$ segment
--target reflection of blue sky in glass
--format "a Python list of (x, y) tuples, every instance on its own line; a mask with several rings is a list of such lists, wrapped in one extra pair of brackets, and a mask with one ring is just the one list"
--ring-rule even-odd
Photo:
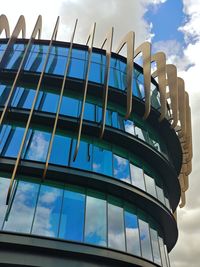
[(71, 138), (60, 135), (55, 135), (54, 137), (52, 149), (51, 151), (50, 162), (51, 163), (67, 166), (68, 165), (70, 148), (71, 140)]
[(38, 131), (39, 130), (35, 130), (33, 131), (33, 135), (31, 138), (30, 145), (28, 146), (25, 158), (30, 160), (41, 161), (45, 161), (46, 159), (48, 148), (49, 143), (51, 135), (50, 133)]
[(12, 129), (11, 137), (12, 137), (7, 148), (6, 153), (5, 151), (5, 156), (10, 157), (17, 157), (18, 152), (20, 147), (23, 136), (24, 130), (24, 128), (18, 127)]
[(17, 232), (28, 233), (30, 233), (33, 217), (36, 201), (39, 185), (37, 184), (32, 183), (23, 181), (19, 181), (18, 185), (16, 187), (16, 192), (8, 218), (8, 222), (7, 220), (4, 225), (4, 230), (9, 230)]
[(132, 213), (125, 211), (125, 222), (126, 236), (127, 248), (127, 252), (131, 253), (132, 254), (140, 256), (141, 254), (140, 250), (139, 235), (138, 224), (137, 220), (137, 216)]
[(112, 176), (112, 152), (99, 147), (93, 146), (93, 171), (96, 172), (111, 176)]
[(150, 242), (149, 227), (148, 223), (144, 222), (144, 221), (139, 219), (140, 238), (141, 243), (142, 255), (145, 258), (152, 261), (153, 260), (152, 257), (151, 245)]
[(96, 245), (106, 246), (106, 202), (105, 197), (104, 195), (99, 193), (101, 195), (99, 196), (98, 197), (98, 192), (96, 196), (95, 197), (95, 193), (93, 193), (94, 197), (90, 196), (87, 196), (86, 205), (86, 209), (85, 230), (85, 242), (89, 243), (98, 244)]
[(69, 190), (65, 190), (64, 195), (62, 210), (61, 220), (60, 225), (59, 237), (65, 239), (77, 241), (83, 241), (83, 233), (84, 217), (85, 199), (84, 192), (82, 189), (78, 189), (72, 188), (73, 191)]
[(130, 183), (130, 176), (129, 161), (126, 159), (121, 157), (114, 154), (113, 157), (113, 165), (114, 173), (114, 177), (123, 181)]
[(61, 206), (61, 199), (63, 194), (63, 190), (58, 188), (55, 188), (50, 186), (42, 185), (39, 192), (39, 196), (33, 225), (32, 233), (44, 236), (49, 236), (56, 237), (58, 233), (59, 220), (60, 216)]

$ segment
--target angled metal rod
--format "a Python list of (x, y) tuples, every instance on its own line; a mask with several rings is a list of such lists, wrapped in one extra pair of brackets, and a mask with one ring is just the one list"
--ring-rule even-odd
[(178, 106), (179, 118), (181, 125), (181, 130), (178, 134), (179, 137), (183, 137), (185, 141), (186, 127), (186, 113), (185, 106), (186, 102), (185, 95), (185, 84), (183, 79), (179, 77), (178, 78)]
[[(39, 32), (41, 31), (42, 23), (42, 17), (40, 16), (39, 15), (36, 23), (32, 34), (27, 45), (19, 67), (17, 72), (13, 83), (11, 88), (3, 110), (0, 119), (0, 125), (1, 125), (4, 119), (4, 117), (8, 108), (8, 106), (12, 97), (16, 84), (21, 73), (26, 63), (27, 59), (28, 58), (30, 49), (34, 39), (35, 39), (38, 33)], [(13, 40), (17, 40), (16, 39), (20, 32), (21, 30), (23, 33), (25, 25), (24, 27), (23, 20), (25, 24), (25, 22), (23, 19), (22, 22), (19, 18), (20, 23), (16, 25), (16, 26), (10, 39), (13, 46)], [(6, 54), (6, 52), (10, 46), (10, 43), (9, 43), (5, 52)], [(5, 56), (4, 54), (3, 58)]]
[[(78, 134), (76, 145), (73, 157), (73, 160), (74, 162), (78, 153), (78, 150), (80, 145), (80, 141), (82, 128), (84, 112), (85, 105), (87, 93), (89, 76), (91, 62), (93, 45), (94, 41), (95, 31), (96, 27), (96, 23), (94, 23), (94, 24), (87, 40), (86, 45), (88, 45), (88, 62), (86, 70), (86, 74), (84, 82), (84, 91), (82, 103), (80, 118)], [(89, 43), (90, 41), (90, 45)]]
[(173, 123), (172, 123), (171, 127), (174, 128), (177, 126), (178, 122), (178, 101), (179, 103), (178, 94), (178, 86), (177, 73), (177, 69), (175, 65), (171, 64), (167, 64), (166, 66), (167, 76), (167, 84), (169, 87), (169, 95), (171, 102), (171, 106), (173, 119)]
[(10, 38), (10, 30), (9, 23), (7, 17), (3, 14), (1, 15), (0, 16), (0, 36), (2, 33), (4, 29), (5, 31), (6, 38)]
[(127, 85), (127, 109), (126, 113), (125, 118), (128, 119), (132, 111), (132, 88), (134, 72), (134, 56), (135, 38), (135, 32), (131, 31), (122, 39), (122, 40), (116, 51), (118, 54), (127, 43), (127, 75), (126, 79)]
[(161, 105), (159, 121), (160, 122), (165, 118), (166, 112), (166, 57), (165, 53), (161, 52), (158, 52), (152, 56), (151, 61), (156, 63), (157, 69), (152, 75), (153, 78), (158, 77), (158, 81), (160, 96), (160, 101)]
[(8, 42), (5, 50), (1, 58), (0, 64), (0, 68), (3, 68), (6, 64), (6, 62), (11, 50), (13, 47), (20, 33), (22, 32), (22, 38), (25, 38), (26, 32), (26, 26), (25, 19), (23, 15), (21, 15), (18, 20), (16, 25)]
[[(52, 44), (58, 30), (59, 22), (59, 18), (58, 16), (56, 23), (51, 39), (49, 45), (47, 53), (45, 59), (40, 76), (37, 86), (34, 98), (32, 105), (26, 125), (22, 140), (18, 154), (15, 164), (14, 169), (12, 174), (10, 183), (7, 196), (6, 203), (7, 204), (9, 203), (10, 195), (11, 195), (12, 187), (17, 171), (21, 156), (24, 146), (29, 128), (31, 121), (36, 102), (37, 102), (39, 91), (44, 74), (48, 61), (51, 48)], [(37, 22), (36, 23), (37, 25)], [(36, 29), (36, 26), (35, 27)]]
[(145, 112), (143, 117), (144, 121), (149, 115), (151, 107), (150, 96), (151, 89), (150, 91), (151, 83), (151, 44), (148, 42), (143, 42), (135, 51), (135, 58), (138, 54), (142, 53), (143, 63), (143, 71), (144, 81), (145, 99)]
[(52, 133), (48, 149), (47, 157), (43, 174), (42, 178), (43, 180), (45, 179), (49, 163), (53, 143), (57, 127), (58, 120), (61, 107), (64, 91), (67, 78), (69, 70), (71, 58), (73, 45), (75, 33), (76, 31), (78, 20), (77, 18), (75, 24), (74, 28), (70, 42), (70, 48), (69, 46), (68, 56), (65, 68), (62, 85), (60, 93), (58, 105), (57, 107), (55, 119)]
[(110, 31), (108, 33), (102, 45), (101, 49), (103, 49), (104, 46), (107, 42), (106, 55), (106, 64), (104, 77), (103, 94), (103, 103), (102, 118), (100, 132), (100, 138), (102, 138), (104, 133), (106, 120), (106, 114), (108, 98), (109, 79), (110, 73), (110, 64), (112, 48), (113, 38), (114, 28), (112, 27)]

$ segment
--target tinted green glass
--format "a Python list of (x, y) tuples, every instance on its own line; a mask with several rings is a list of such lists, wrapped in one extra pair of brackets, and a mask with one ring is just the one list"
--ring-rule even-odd
[(106, 246), (107, 242), (106, 234), (107, 230), (106, 224), (106, 204), (105, 195), (99, 192), (88, 190), (88, 194), (86, 200), (86, 208), (85, 229), (85, 236), (84, 240), (85, 242), (94, 244), (102, 246)]

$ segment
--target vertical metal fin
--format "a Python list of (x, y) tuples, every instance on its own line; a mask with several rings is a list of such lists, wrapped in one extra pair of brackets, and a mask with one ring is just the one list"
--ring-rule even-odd
[(120, 44), (116, 50), (116, 53), (119, 53), (126, 44), (127, 46), (127, 75), (126, 79), (127, 83), (127, 109), (126, 113), (125, 118), (128, 119), (131, 113), (132, 109), (132, 87), (134, 71), (134, 56), (135, 38), (135, 33), (132, 31), (130, 31), (122, 40), (120, 43)]
[(19, 18), (17, 23), (15, 27), (9, 40), (6, 48), (2, 56), (0, 64), (0, 68), (3, 68), (6, 64), (6, 62), (12, 48), (13, 48), (14, 44), (16, 41), (20, 33), (22, 32), (22, 38), (25, 38), (26, 32), (26, 26), (25, 19), (23, 15), (22, 14)]
[(88, 62), (86, 70), (86, 73), (84, 81), (84, 93), (82, 103), (80, 118), (78, 134), (76, 145), (73, 158), (73, 161), (75, 161), (76, 157), (77, 156), (80, 143), (80, 142), (82, 127), (84, 113), (84, 109), (86, 100), (88, 85), (89, 74), (91, 62), (92, 52), (94, 40), (96, 25), (96, 23), (94, 23), (94, 24), (87, 40), (86, 45), (88, 45)]
[[(58, 30), (59, 22), (59, 18), (58, 16), (56, 23), (51, 39), (49, 45), (47, 53), (45, 59), (40, 76), (37, 86), (34, 98), (32, 105), (26, 125), (24, 133), (20, 147), (17, 158), (15, 164), (10, 183), (7, 195), (6, 204), (10, 203), (9, 202), (10, 197), (12, 189), (12, 187), (17, 171), (17, 170), (21, 156), (25, 142), (32, 117), (36, 102), (38, 97), (39, 91), (44, 73), (47, 65), (51, 48), (53, 41), (54, 40)], [(37, 34), (37, 26), (39, 30), (40, 28), (41, 30), (41, 16), (39, 16), (37, 21), (33, 32), (34, 36)], [(38, 26), (37, 24), (38, 22)]]
[(185, 192), (182, 191), (181, 194), (181, 203), (179, 205), (180, 208), (183, 208), (185, 206), (186, 202)]
[(178, 120), (178, 100), (179, 102), (178, 95), (178, 86), (177, 73), (177, 69), (175, 65), (171, 64), (167, 64), (166, 66), (167, 74), (167, 84), (169, 87), (169, 94), (171, 102), (171, 106), (173, 118), (173, 121), (171, 127), (174, 128), (177, 126)]
[(112, 48), (113, 38), (114, 28), (112, 27), (110, 31), (108, 33), (102, 45), (101, 49), (103, 49), (104, 46), (107, 42), (106, 53), (106, 63), (104, 79), (103, 92), (103, 102), (102, 119), (100, 133), (100, 138), (102, 138), (104, 133), (106, 120), (106, 115), (108, 96), (109, 76), (110, 72), (110, 64)]
[(166, 57), (165, 53), (161, 52), (157, 52), (159, 53), (154, 54), (151, 59), (151, 62), (155, 62), (157, 67), (157, 71), (152, 74), (152, 77), (158, 77), (158, 81), (160, 96), (161, 107), (160, 112), (161, 113), (159, 119), (160, 123), (165, 117), (166, 113)]
[(0, 36), (2, 33), (4, 29), (5, 31), (6, 38), (10, 38), (10, 30), (9, 23), (7, 17), (3, 14), (1, 15), (0, 16)]
[[(42, 24), (42, 17), (40, 16), (38, 16), (38, 18), (31, 36), (27, 45), (21, 61), (13, 83), (8, 96), (1, 115), (0, 120), (0, 126), (2, 123), (5, 115), (10, 101), (12, 96), (17, 82), (22, 69), (23, 69), (26, 63), (31, 47), (33, 41), (37, 35), (41, 30)], [(20, 18), (14, 30), (7, 47), (5, 52), (6, 54), (9, 49), (10, 45), (13, 46), (14, 44), (13, 40), (17, 40), (16, 39), (22, 29), (22, 32), (25, 32), (25, 21), (23, 16), (20, 16)]]
[(178, 134), (180, 136), (178, 137), (183, 137), (185, 140), (186, 126), (186, 116), (185, 103), (186, 105), (185, 96), (185, 84), (183, 79), (178, 77), (178, 97), (179, 101), (178, 102), (179, 118), (181, 124), (181, 128)]
[(143, 42), (135, 51), (135, 58), (138, 54), (142, 53), (143, 63), (143, 70), (144, 80), (145, 98), (145, 112), (143, 118), (143, 119), (147, 119), (147, 118), (149, 115), (151, 107), (150, 95), (151, 89), (150, 91), (151, 85), (151, 43), (147, 42)]
[(72, 51), (74, 39), (75, 34), (78, 21), (78, 19), (77, 18), (75, 24), (74, 28), (70, 42), (69, 52), (68, 53), (68, 57), (65, 68), (65, 72), (64, 73), (62, 85), (60, 93), (59, 100), (56, 113), (53, 129), (49, 145), (48, 149), (47, 158), (46, 160), (45, 167), (42, 178), (43, 180), (45, 179), (48, 167), (51, 153), (52, 149), (53, 142), (56, 131), (57, 125), (58, 120), (63, 97), (66, 81), (70, 65), (70, 63)]

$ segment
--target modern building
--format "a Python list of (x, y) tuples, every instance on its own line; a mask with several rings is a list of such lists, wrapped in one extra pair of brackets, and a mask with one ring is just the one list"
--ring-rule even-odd
[[(141, 266), (150, 267), (157, 266), (170, 267), (168, 254), (176, 244), (178, 233), (175, 213), (180, 200), (180, 207), (185, 205), (185, 192), (188, 188), (188, 176), (191, 171), (192, 148), (190, 111), (188, 95), (184, 88), (184, 81), (178, 77), (175, 65), (167, 65), (164, 53), (151, 54), (151, 44), (146, 42), (134, 49), (134, 32), (127, 33), (115, 53), (112, 48), (113, 28), (108, 33), (101, 48), (94, 47), (95, 23), (85, 45), (73, 43), (77, 21), (70, 42), (56, 41), (59, 17), (50, 40), (40, 40), (42, 20), (39, 16), (30, 39), (25, 38), (26, 27), (24, 17), (21, 15), (11, 35), (6, 15), (0, 15), (0, 155), (0, 266), (39, 266), (43, 267), (62, 266), (85, 266), (89, 267), (110, 266)], [(141, 66), (134, 62), (135, 56), (141, 54)], [(124, 55), (119, 54), (124, 47)], [(152, 62), (156, 64), (152, 72)]]

